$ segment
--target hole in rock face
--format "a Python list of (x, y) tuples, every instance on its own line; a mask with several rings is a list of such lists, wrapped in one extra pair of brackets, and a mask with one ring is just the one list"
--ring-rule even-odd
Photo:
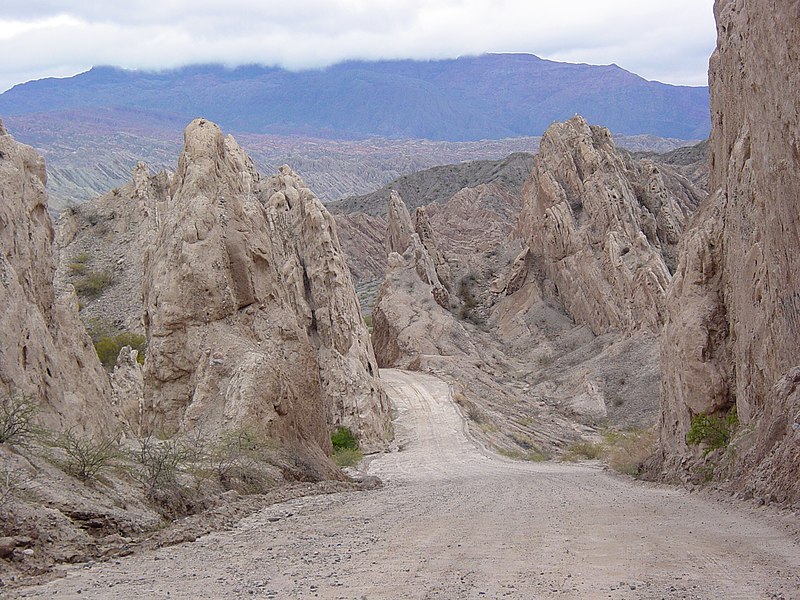
[(624, 247), (621, 252), (621, 255), (624, 256), (630, 252), (630, 248), (628, 247)]

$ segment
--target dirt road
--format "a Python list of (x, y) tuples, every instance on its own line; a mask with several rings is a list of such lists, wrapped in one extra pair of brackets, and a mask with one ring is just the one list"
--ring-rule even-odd
[(368, 469), (386, 482), (384, 489), (300, 499), (271, 507), (241, 522), (234, 530), (207, 535), (193, 543), (70, 571), (66, 579), (18, 592), (22, 597), (143, 599), (254, 598), (399, 599), (672, 598), (735, 599), (800, 598), (800, 548), (783, 529), (786, 520), (761, 509), (719, 502), (672, 488), (632, 482), (606, 473), (599, 466), (512, 462), (480, 452), (465, 434), (464, 423), (449, 398), (447, 385), (432, 377), (389, 370), (382, 372), (398, 412), (396, 427), (401, 450), (373, 460)]

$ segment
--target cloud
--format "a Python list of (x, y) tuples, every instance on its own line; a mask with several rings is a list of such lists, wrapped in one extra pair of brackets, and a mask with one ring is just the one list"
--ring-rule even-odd
[(133, 0), (122, 2), (5, 0), (0, 11), (0, 89), (46, 74), (63, 77), (100, 64), (146, 69), (160, 69), (200, 62), (218, 62), (230, 65), (253, 63), (283, 66), (294, 69), (321, 67), (347, 58), (441, 58), (488, 52), (528, 52), (552, 59), (601, 64), (614, 63), (647, 77), (672, 83), (705, 84), (708, 58), (714, 45), (713, 0), (606, 0), (563, 0), (559, 2), (520, 0), (296, 0), (291, 3), (262, 0), (166, 0), (156, 3)]

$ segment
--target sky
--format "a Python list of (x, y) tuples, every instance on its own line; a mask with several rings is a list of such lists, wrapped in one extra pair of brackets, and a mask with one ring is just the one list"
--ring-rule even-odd
[(523, 52), (558, 61), (615, 64), (646, 78), (674, 84), (706, 85), (708, 60), (715, 44), (716, 31), (713, 16), (713, 0), (296, 0), (159, 0), (3, 0), (0, 9), (0, 93), (18, 83), (45, 77), (70, 76), (102, 64), (134, 69), (160, 70), (194, 63), (251, 64), (276, 65), (295, 70), (322, 67), (345, 59), (446, 58), (490, 52)]

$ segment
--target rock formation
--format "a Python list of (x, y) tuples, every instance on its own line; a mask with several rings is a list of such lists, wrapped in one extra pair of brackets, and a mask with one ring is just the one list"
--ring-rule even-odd
[[(448, 273), (445, 259), (439, 252), (425, 213), (417, 213), (417, 223), (425, 238), (424, 244), (415, 228), (407, 208), (398, 193), (392, 191), (388, 204), (388, 221), (386, 234), (387, 270), (373, 313), (373, 340), (377, 359), (380, 367), (407, 366), (418, 354), (438, 354), (449, 345), (443, 331), (458, 331), (457, 336), (466, 340), (466, 335), (447, 310), (450, 306), (450, 294), (439, 278), (438, 272)], [(429, 247), (436, 259), (431, 258)], [(427, 306), (432, 302), (439, 306)]]
[(797, 3), (777, 3), (764, 0), (717, 0), (715, 7), (719, 40), (710, 64), (712, 107), (712, 193), (693, 220), (681, 246), (680, 263), (670, 291), (663, 357), (664, 368), (660, 458), (667, 474), (682, 470), (681, 465), (701, 463), (700, 450), (686, 447), (686, 436), (695, 415), (726, 415), (735, 405), (740, 426), (727, 457), (727, 470), (715, 462), (718, 474), (738, 480), (739, 487), (782, 501), (800, 501), (800, 450), (800, 397), (797, 368), (800, 363), (800, 203), (800, 126), (797, 90), (800, 85), (800, 59), (795, 50), (800, 44)]
[(338, 424), (347, 425), (357, 432), (366, 451), (382, 448), (388, 428), (388, 406), (378, 378), (377, 365), (330, 214), (287, 166), (278, 176), (262, 180), (248, 157), (230, 136), (225, 139), (216, 125), (198, 118), (185, 131), (185, 145), (156, 238), (144, 259), (144, 324), (148, 334), (148, 355), (144, 370), (146, 412), (152, 416), (151, 429), (234, 428), (247, 425), (263, 427), (278, 438), (314, 454), (330, 448), (329, 430)]
[(0, 329), (0, 391), (4, 395), (22, 394), (31, 397), (40, 408), (39, 419), (45, 427), (55, 430), (73, 429), (91, 434), (111, 434), (116, 419), (111, 407), (108, 381), (90, 341), (77, 315), (77, 300), (71, 288), (57, 292), (54, 287), (53, 228), (47, 209), (46, 181), (44, 160), (31, 148), (17, 143), (0, 124), (0, 247), (0, 305), (4, 306)]
[(687, 217), (699, 201), (699, 194), (687, 180), (681, 180), (679, 186), (668, 186), (664, 173), (650, 161), (636, 162), (617, 150), (608, 130), (588, 125), (580, 116), (552, 125), (544, 136), (523, 196), (524, 206), (519, 229), (520, 235), (530, 242), (530, 265), (535, 264), (571, 317), (579, 323), (586, 323), (597, 335), (611, 331), (659, 331), (663, 323), (667, 287), (670, 279), (669, 265), (674, 263), (675, 248)]

